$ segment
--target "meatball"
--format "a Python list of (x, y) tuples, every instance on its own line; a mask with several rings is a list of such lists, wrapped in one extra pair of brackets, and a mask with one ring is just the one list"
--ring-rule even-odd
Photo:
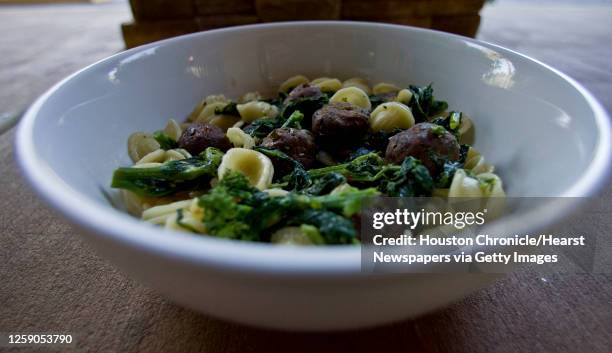
[[(314, 166), (316, 159), (316, 146), (313, 135), (308, 130), (289, 128), (277, 128), (270, 133), (262, 142), (262, 146), (268, 148), (276, 149), (281, 151), (302, 164), (307, 169)], [(280, 175), (285, 175), (292, 171), (293, 165), (289, 162), (273, 158), (272, 161), (276, 172)]]
[(322, 107), (328, 100), (317, 86), (311, 86), (307, 84), (302, 84), (292, 90), (283, 102), (281, 115), (288, 118), (294, 111), (298, 110), (305, 115), (301, 125), (310, 129), (312, 116), (314, 112)]
[(285, 102), (290, 101), (294, 101), (298, 99), (305, 98), (317, 98), (322, 96), (322, 93), (319, 87), (315, 86), (312, 86), (308, 84), (302, 84), (292, 89), (285, 101)]
[(385, 159), (389, 162), (397, 164), (402, 163), (405, 158), (409, 156), (419, 159), (432, 175), (437, 175), (441, 168), (440, 161), (445, 160), (457, 161), (460, 157), (460, 146), (454, 135), (444, 129), (441, 126), (429, 123), (419, 123), (408, 129), (396, 134), (389, 139), (389, 143), (386, 150)]
[(222, 129), (214, 125), (206, 123), (193, 123), (183, 131), (178, 142), (179, 147), (184, 149), (194, 155), (198, 154), (203, 151), (208, 147), (215, 147), (223, 151), (227, 150), (232, 147), (229, 140), (226, 136)]
[(327, 105), (313, 113), (312, 130), (317, 140), (325, 147), (333, 147), (334, 150), (338, 150), (359, 144), (369, 129), (368, 116), (368, 111), (350, 103), (340, 102), (336, 102)]

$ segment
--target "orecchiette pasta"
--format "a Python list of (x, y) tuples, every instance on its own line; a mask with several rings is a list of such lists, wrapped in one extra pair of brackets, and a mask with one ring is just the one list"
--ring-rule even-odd
[(163, 205), (152, 207), (143, 211), (142, 215), (142, 219), (150, 222), (156, 224), (165, 224), (167, 218), (173, 214), (179, 209), (187, 209), (191, 206), (192, 200), (182, 200)]
[(128, 153), (133, 162), (135, 162), (139, 160), (146, 155), (160, 148), (160, 144), (153, 138), (151, 134), (140, 132), (136, 132), (129, 136), (128, 141)]
[(273, 197), (280, 197), (285, 196), (290, 192), (288, 191), (283, 189), (277, 188), (269, 188), (271, 189), (262, 190), (270, 196)]
[(461, 123), (459, 129), (458, 128), (459, 142), (462, 144), (473, 144), (475, 139), (475, 127), (471, 119), (466, 114), (462, 113), (461, 116)]
[(371, 109), (371, 103), (368, 96), (364, 91), (359, 88), (355, 87), (347, 87), (339, 90), (330, 98), (330, 102), (347, 102), (358, 106), (364, 108), (368, 110)]
[(214, 103), (217, 102), (228, 102), (227, 98), (223, 95), (209, 95), (200, 101), (189, 115), (186, 120), (190, 122), (195, 121), (200, 114), (203, 108), (208, 104)]
[(166, 125), (163, 130), (166, 135), (175, 141), (178, 141), (182, 133), (182, 129), (180, 125), (173, 119), (169, 119)]
[(197, 233), (205, 233), (206, 229), (203, 223), (200, 218), (195, 217), (190, 211), (183, 209), (178, 209), (172, 214), (167, 217), (163, 226), (167, 229), (177, 230), (182, 231), (189, 231)]
[(449, 197), (505, 197), (501, 179), (496, 175), (492, 173), (484, 173), (474, 176), (470, 176), (464, 169), (458, 169), (455, 173), (448, 192)]
[(257, 101), (262, 99), (262, 97), (260, 93), (256, 91), (252, 92), (249, 92), (240, 97), (238, 100), (239, 103), (245, 103), (253, 101)]
[(275, 118), (278, 114), (278, 108), (266, 102), (260, 101), (253, 101), (243, 104), (238, 104), (236, 107), (243, 121), (247, 122), (251, 122), (258, 119), (265, 117), (271, 118)]
[(267, 189), (272, 181), (274, 170), (271, 160), (265, 155), (259, 152), (250, 149), (240, 148), (232, 148), (226, 152), (218, 169), (218, 177), (221, 181), (228, 170), (238, 171), (245, 175), (249, 181), (251, 185), (261, 190)]
[(208, 122), (209, 123), (218, 127), (225, 131), (236, 124), (240, 119), (241, 118), (235, 116), (229, 115), (213, 115)]
[(335, 92), (342, 88), (342, 83), (339, 79), (325, 77), (321, 77), (316, 79), (311, 82), (312, 85), (319, 87), (321, 91), (326, 92)]
[(126, 190), (121, 190), (121, 197), (128, 213), (139, 217), (142, 215), (143, 211), (155, 206), (162, 204), (166, 204), (172, 202), (172, 200), (167, 198), (157, 198), (140, 196), (130, 191)]
[(136, 163), (137, 166), (148, 165), (155, 163), (162, 163), (174, 160), (179, 160), (191, 157), (191, 154), (187, 151), (183, 149), (175, 149), (167, 150), (159, 149), (146, 155), (138, 161)]
[(411, 127), (415, 124), (415, 120), (409, 107), (401, 103), (395, 102), (387, 102), (379, 105), (370, 115), (370, 125), (373, 131), (391, 131), (397, 128), (406, 129)]
[(276, 244), (295, 245), (313, 245), (313, 243), (307, 235), (303, 233), (300, 227), (284, 227), (274, 232), (271, 236), (271, 242)]
[(368, 95), (371, 94), (371, 89), (369, 86), (368, 82), (364, 79), (356, 77), (345, 80), (342, 84), (342, 87), (345, 88), (351, 87), (355, 87), (360, 89)]
[(298, 75), (291, 77), (282, 83), (279, 88), (279, 92), (286, 93), (290, 91), (294, 88), (302, 84), (310, 82), (309, 81), (309, 79), (305, 76), (301, 75)]
[(484, 173), (490, 173), (494, 172), (494, 166), (486, 162), (484, 158), (479, 151), (472, 147), (470, 147), (467, 153), (466, 159), (464, 165), (465, 170), (469, 170), (476, 175)]
[(253, 137), (246, 133), (238, 127), (232, 127), (227, 130), (226, 135), (234, 147), (240, 147), (248, 149), (252, 149), (255, 145), (255, 141)]
[(375, 95), (388, 93), (393, 92), (397, 92), (401, 89), (393, 84), (384, 82), (382, 83), (376, 84), (373, 88), (373, 92)]
[(411, 91), (408, 89), (403, 89), (398, 92), (398, 93), (395, 100), (406, 105), (408, 105), (410, 102), (413, 96), (412, 91)]
[(210, 122), (215, 115), (216, 117), (216, 111), (223, 109), (229, 103), (225, 102), (211, 102), (213, 103), (206, 104), (194, 121), (199, 122)]

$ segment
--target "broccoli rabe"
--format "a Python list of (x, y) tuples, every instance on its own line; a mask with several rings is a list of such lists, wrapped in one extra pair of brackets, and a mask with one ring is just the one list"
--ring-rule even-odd
[(216, 175), (217, 170), (223, 156), (222, 152), (215, 148), (209, 147), (197, 156), (186, 159), (166, 162), (159, 166), (153, 167), (124, 167), (116, 169), (114, 173), (111, 186), (115, 188), (125, 189), (133, 192), (141, 196), (157, 197), (169, 195), (181, 191), (199, 190), (206, 187), (211, 178)]
[(444, 127), (447, 131), (451, 132), (454, 136), (459, 137), (459, 129), (461, 125), (463, 115), (461, 112), (451, 111), (448, 116), (442, 117), (438, 117), (432, 120), (432, 123)]
[(294, 111), (290, 116), (285, 119), (282, 115), (278, 115), (277, 117), (273, 118), (262, 118), (255, 121), (244, 128), (244, 132), (254, 137), (260, 138), (264, 138), (271, 132), (276, 129), (281, 127), (294, 128), (301, 128), (300, 122), (303, 120), (304, 116), (300, 111)]
[(410, 108), (417, 123), (425, 121), (431, 116), (442, 112), (448, 108), (447, 102), (435, 100), (433, 93), (433, 89), (431, 85), (421, 87), (412, 85), (408, 86), (413, 95), (408, 105)]
[(358, 157), (347, 163), (306, 171), (311, 179), (311, 184), (331, 173), (337, 173), (343, 175), (347, 180), (351, 184), (367, 187), (375, 187), (388, 196), (430, 196), (433, 190), (433, 180), (427, 169), (419, 160), (412, 157), (407, 157), (401, 165), (389, 164), (385, 164), (382, 158), (376, 153), (369, 153)]
[(173, 149), (178, 147), (178, 143), (164, 132), (162, 131), (157, 131), (153, 134), (153, 138), (159, 143), (160, 147), (161, 148), (165, 150)]
[[(331, 195), (316, 196), (294, 193), (279, 197), (273, 197), (250, 186), (246, 178), (241, 173), (229, 171), (224, 177), (211, 191), (199, 198), (199, 204), (205, 209), (203, 222), (208, 232), (217, 236), (235, 239), (266, 241), (272, 230), (290, 224), (309, 224), (317, 227), (325, 243), (350, 243), (358, 236), (352, 223), (344, 217), (350, 217), (360, 212), (362, 203), (364, 199), (378, 195), (375, 189), (351, 190)], [(323, 227), (311, 214), (318, 213), (331, 222)], [(302, 223), (295, 223), (301, 219)]]

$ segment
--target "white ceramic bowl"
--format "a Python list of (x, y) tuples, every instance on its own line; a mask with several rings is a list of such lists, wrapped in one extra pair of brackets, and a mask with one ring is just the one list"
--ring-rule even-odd
[[(19, 162), (32, 185), (45, 200), (79, 228), (104, 256), (176, 302), (215, 316), (249, 324), (284, 329), (311, 330), (345, 329), (378, 324), (417, 315), (456, 300), (491, 281), (494, 276), (427, 274), (375, 276), (360, 273), (360, 248), (347, 246), (296, 248), (233, 241), (166, 231), (138, 220), (112, 207), (103, 193), (116, 194), (109, 186), (113, 169), (130, 163), (126, 150), (126, 138), (134, 131), (153, 131), (162, 127), (169, 117), (182, 119), (204, 95), (222, 93), (233, 97), (252, 90), (274, 90), (282, 80), (299, 73), (313, 77), (325, 75), (343, 78), (358, 76), (376, 81), (422, 84), (433, 82), (436, 95), (473, 117), (477, 127), (477, 147), (498, 168), (510, 196), (587, 196), (599, 189), (609, 168), (610, 126), (604, 110), (585, 89), (558, 71), (525, 56), (497, 46), (439, 32), (392, 25), (343, 22), (293, 22), (231, 28), (199, 33), (159, 42), (123, 52), (84, 69), (53, 87), (32, 105), (19, 126), (17, 144)], [(531, 218), (519, 220), (526, 229), (541, 227), (544, 220)], [(568, 210), (554, 211), (557, 219)]]

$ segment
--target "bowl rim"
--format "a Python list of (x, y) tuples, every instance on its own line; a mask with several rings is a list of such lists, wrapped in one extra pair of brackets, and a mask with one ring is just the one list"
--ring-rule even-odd
[[(345, 21), (294, 21), (239, 26), (194, 33), (147, 44), (118, 53), (98, 61), (68, 76), (50, 88), (29, 107), (17, 127), (16, 140), (16, 158), (25, 177), (42, 199), (87, 233), (117, 242), (124, 246), (165, 258), (220, 270), (269, 275), (314, 275), (318, 276), (351, 275), (361, 275), (360, 256), (360, 247), (344, 246), (334, 246), (299, 248), (278, 246), (270, 244), (228, 240), (210, 236), (202, 236), (167, 230), (146, 223), (112, 208), (99, 205), (64, 183), (37, 155), (33, 134), (37, 116), (48, 99), (63, 86), (76, 77), (110, 61), (117, 61), (149, 49), (222, 33), (230, 34), (247, 30), (326, 26), (340, 28), (364, 28), (411, 31), (433, 36), (446, 40), (467, 42), (519, 57), (540, 66), (569, 83), (585, 100), (592, 110), (595, 121), (598, 126), (599, 140), (589, 166), (573, 186), (564, 192), (560, 197), (592, 197), (603, 185), (610, 170), (611, 132), (610, 122), (605, 110), (587, 89), (565, 74), (537, 60), (509, 49), (483, 41), (444, 32), (407, 26), (367, 22)], [(536, 224), (528, 224), (532, 228), (552, 223), (572, 210), (568, 207), (556, 211), (553, 219), (541, 220)]]

